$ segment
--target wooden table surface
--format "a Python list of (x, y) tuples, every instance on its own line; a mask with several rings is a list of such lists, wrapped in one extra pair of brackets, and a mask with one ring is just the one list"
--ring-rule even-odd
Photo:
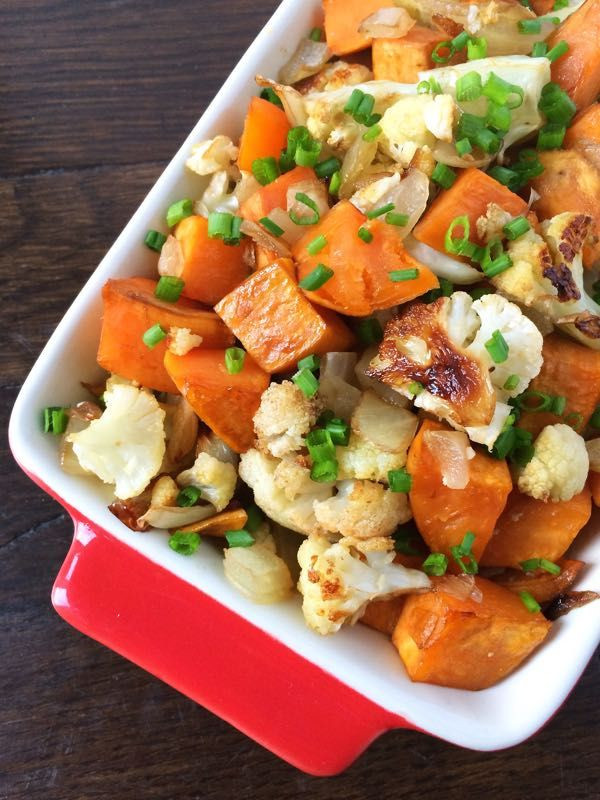
[[(428, 798), (443, 795), (450, 800), (466, 797), (522, 800), (540, 795), (544, 800), (600, 798), (598, 739), (600, 669), (597, 655), (562, 710), (533, 740), (505, 752), (478, 755), (412, 732), (394, 731), (381, 738), (342, 776), (320, 780), (300, 773), (183, 696), (63, 623), (50, 607), (50, 588), (73, 535), (70, 520), (57, 505), (20, 474), (10, 456), (3, 436), (4, 482), (0, 534), (0, 800), (168, 799), (273, 798)], [(0, 6), (0, 176), (2, 303), (1, 409), (6, 421), (19, 387), (55, 325), (244, 50), (276, 6), (275, 0), (172, 0), (3, 0)]]

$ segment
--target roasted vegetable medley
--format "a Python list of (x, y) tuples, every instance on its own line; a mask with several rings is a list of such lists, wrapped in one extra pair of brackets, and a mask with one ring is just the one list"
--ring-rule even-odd
[(70, 473), (93, 476), (114, 487), (113, 513), (133, 531), (165, 530), (165, 544), (184, 557), (202, 558), (200, 545), (224, 548), (224, 575), (250, 602), (273, 603), (299, 592), (307, 626), (326, 635), (359, 620), (391, 637), (411, 679), (471, 690), (490, 687), (517, 667), (546, 637), (556, 616), (597, 596), (571, 589), (585, 565), (567, 552), (600, 501), (600, 104), (600, 0), (361, 0), (324, 0), (324, 27), (308, 31), (275, 81), (259, 75), (239, 142), (222, 135), (195, 144), (186, 163), (198, 190), (169, 205), (163, 230), (149, 230), (145, 242), (157, 260), (155, 275), (108, 280), (104, 287), (102, 328), (97, 360), (109, 377), (86, 388), (94, 399), (44, 411), (45, 431), (59, 435), (62, 466)]

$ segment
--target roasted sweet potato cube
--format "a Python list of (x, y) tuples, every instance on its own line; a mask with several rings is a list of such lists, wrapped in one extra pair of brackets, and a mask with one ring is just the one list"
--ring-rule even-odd
[(225, 350), (205, 350), (197, 347), (182, 357), (167, 351), (165, 355), (165, 368), (178, 389), (185, 397), (196, 413), (219, 437), (238, 453), (247, 451), (254, 442), (253, 418), (259, 406), (261, 395), (269, 385), (270, 377), (247, 354), (241, 372), (231, 375), (227, 370), (225, 362)]
[(445, 425), (434, 420), (425, 420), (409, 449), (407, 468), (412, 477), (412, 486), (409, 496), (415, 523), (421, 535), (432, 552), (440, 552), (448, 556), (451, 570), (455, 571), (459, 569), (451, 555), (450, 547), (461, 543), (466, 533), (470, 531), (476, 536), (472, 549), (473, 556), (478, 560), (486, 547), (512, 488), (512, 480), (506, 463), (478, 451), (469, 464), (469, 482), (464, 489), (451, 489), (444, 485), (439, 464), (427, 443), (427, 431), (451, 430)]
[(325, 30), (327, 43), (334, 54), (339, 56), (355, 52), (368, 47), (372, 40), (359, 32), (359, 26), (363, 20), (377, 10), (393, 4), (388, 0), (331, 0), (323, 0)]
[(596, 507), (600, 507), (600, 473), (590, 471), (588, 479), (589, 486), (591, 491), (593, 502)]
[(234, 342), (232, 334), (213, 311), (202, 307), (192, 300), (182, 297), (175, 303), (163, 301), (155, 297), (156, 281), (142, 277), (110, 279), (102, 289), (103, 309), (102, 328), (97, 358), (99, 365), (108, 371), (138, 382), (143, 386), (160, 391), (176, 393), (177, 389), (165, 369), (163, 362), (166, 349), (166, 339), (151, 348), (147, 347), (142, 338), (147, 330), (158, 323), (166, 333), (172, 327), (189, 328), (192, 333), (203, 337), (202, 347), (226, 347)]
[(344, 351), (352, 348), (354, 338), (350, 330), (335, 313), (325, 309), (316, 309), (307, 299), (287, 271), (278, 262), (256, 272), (222, 300), (214, 309), (242, 343), (246, 349), (263, 369), (271, 373), (287, 371), (295, 367), (298, 360), (309, 354), (324, 354), (331, 351)]
[(525, 591), (532, 595), (538, 603), (547, 603), (557, 596), (567, 591), (575, 581), (580, 571), (585, 565), (583, 561), (572, 559), (560, 559), (556, 562), (561, 570), (558, 575), (550, 573), (543, 569), (538, 569), (531, 573), (527, 573), (522, 570), (510, 569), (493, 578), (493, 582), (515, 593)]
[(541, 613), (533, 613), (527, 610), (518, 595), (485, 579), (475, 578), (475, 594), (463, 599), (444, 588), (444, 579), (435, 582), (433, 589), (427, 593), (411, 595), (407, 598), (392, 637), (411, 680), (467, 690), (478, 690), (490, 687), (514, 670), (545, 638), (551, 626)]
[(375, 600), (370, 602), (359, 621), (366, 625), (391, 637), (406, 599), (406, 595), (402, 595), (397, 597), (381, 600)]
[(388, 80), (403, 83), (417, 83), (419, 79), (418, 73), (435, 67), (431, 54), (436, 45), (449, 38), (443, 31), (435, 31), (416, 24), (406, 35), (400, 38), (374, 39), (372, 49), (373, 71), (375, 80)]
[(591, 491), (586, 487), (583, 491), (568, 501), (546, 502), (532, 498), (515, 490), (511, 493), (504, 511), (500, 517), (481, 559), (481, 565), (492, 566), (519, 567), (520, 562), (533, 558), (545, 558), (551, 561), (556, 561), (563, 556), (579, 532), (587, 523), (591, 515)]

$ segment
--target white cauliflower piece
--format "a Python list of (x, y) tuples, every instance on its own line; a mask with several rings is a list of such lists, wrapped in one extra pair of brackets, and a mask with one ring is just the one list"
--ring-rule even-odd
[(369, 480), (388, 484), (388, 471), (399, 469), (405, 466), (407, 456), (406, 452), (394, 453), (383, 452), (356, 433), (351, 433), (348, 446), (336, 448), (336, 456), (338, 463), (338, 476), (339, 480), (350, 479)]
[[(310, 486), (303, 482), (298, 488), (302, 489), (292, 502), (288, 496), (289, 490), (285, 484), (282, 489), (277, 483), (276, 472), (282, 462), (256, 449), (252, 449), (241, 455), (239, 470), (240, 478), (253, 490), (255, 502), (271, 520), (298, 533), (306, 534), (323, 531), (316, 518), (313, 506), (315, 502), (328, 499), (333, 493), (333, 484), (317, 483), (310, 480)], [(282, 477), (280, 471), (278, 478), (281, 485)]]
[(168, 348), (171, 353), (180, 356), (184, 356), (193, 349), (200, 346), (203, 340), (202, 336), (192, 333), (190, 328), (172, 327), (169, 330)]
[(338, 494), (324, 501), (315, 502), (314, 510), (317, 521), (325, 531), (361, 539), (389, 536), (399, 525), (408, 521), (412, 517), (406, 494), (392, 492), (378, 483), (367, 481), (350, 480), (337, 482)]
[(232, 176), (230, 172), (222, 170), (213, 174), (209, 183), (199, 200), (194, 203), (194, 213), (207, 217), (213, 212), (219, 212), (235, 214), (239, 210), (240, 204), (239, 194), (236, 187), (232, 189)]
[(379, 141), (381, 149), (404, 167), (408, 167), (417, 150), (421, 147), (433, 148), (436, 142), (436, 137), (428, 128), (425, 121), (425, 111), (428, 106), (433, 106), (433, 96), (423, 94), (413, 96), (403, 97), (399, 100), (385, 112), (379, 124), (382, 130)]
[(186, 163), (186, 167), (197, 174), (203, 176), (207, 176), (222, 170), (228, 170), (237, 159), (239, 151), (230, 138), (223, 135), (218, 135), (212, 139), (203, 141), (193, 146), (191, 154)]
[(448, 142), (453, 142), (453, 130), (458, 114), (458, 110), (453, 98), (447, 94), (441, 94), (436, 96), (426, 95), (432, 97), (432, 101), (423, 108), (423, 116), (425, 127), (437, 140)]
[[(506, 400), (523, 392), (541, 368), (543, 339), (536, 327), (515, 305), (498, 295), (487, 295), (474, 302), (465, 292), (457, 292), (429, 304), (413, 304), (388, 323), (378, 356), (373, 360), (367, 374), (383, 381), (414, 401), (415, 405), (447, 421), (458, 430), (465, 430), (473, 441), (484, 444), (491, 449), (511, 410)], [(508, 359), (497, 365), (484, 345), (498, 329), (509, 346)], [(519, 381), (512, 390), (503, 388), (509, 375), (518, 375)], [(424, 388), (413, 398), (413, 382), (418, 382)]]
[(495, 203), (489, 203), (486, 209), (486, 213), (478, 218), (476, 222), (477, 233), (480, 239), (488, 243), (494, 239), (501, 239), (506, 238), (502, 228), (513, 219), (511, 214)]
[(584, 439), (568, 425), (563, 424), (547, 425), (537, 437), (534, 446), (535, 453), (531, 461), (519, 471), (518, 486), (520, 491), (536, 499), (556, 502), (569, 500), (584, 489), (589, 470), (589, 458)]
[(86, 429), (78, 433), (69, 434), (66, 440), (72, 443), (74, 452), (82, 468), (94, 474), (106, 483), (115, 485), (115, 496), (124, 500), (140, 495), (159, 470), (165, 453), (165, 432), (164, 427), (165, 413), (154, 396), (148, 391), (126, 383), (120, 383), (117, 378), (109, 380), (104, 395), (106, 409), (100, 418), (92, 421)]
[(350, 63), (340, 60), (329, 63), (318, 73), (311, 78), (306, 80), (299, 89), (302, 94), (331, 91), (342, 88), (346, 86), (353, 86), (371, 80), (373, 76), (371, 71), (365, 65), (354, 63)]
[(221, 461), (205, 452), (200, 452), (191, 468), (180, 473), (177, 477), (177, 483), (181, 486), (194, 486), (201, 490), (201, 496), (215, 507), (216, 511), (221, 511), (228, 505), (233, 496), (237, 480), (237, 473), (235, 468), (232, 464)]
[(278, 458), (298, 450), (304, 447), (304, 438), (314, 425), (318, 414), (318, 403), (313, 399), (307, 398), (297, 386), (290, 381), (285, 381), (280, 384), (272, 383), (262, 395), (260, 405), (254, 417), (254, 424), (258, 448)]
[(273, 476), (276, 487), (284, 492), (287, 498), (292, 501), (302, 494), (311, 493), (315, 484), (310, 477), (310, 469), (301, 462), (305, 460), (301, 456), (297, 460), (293, 458), (287, 457), (280, 461), (276, 468)]
[(303, 596), (302, 610), (307, 625), (315, 631), (323, 635), (337, 632), (345, 622), (354, 622), (359, 618), (368, 603), (374, 599), (381, 599), (421, 589), (426, 589), (431, 585), (428, 577), (422, 572), (404, 567), (393, 563), (394, 552), (369, 552), (365, 554), (356, 553), (342, 543), (331, 544), (325, 536), (310, 536), (298, 549), (298, 561), (302, 569), (297, 587)]
[(491, 280), (502, 294), (542, 314), (566, 333), (593, 349), (600, 349), (600, 306), (585, 292), (582, 252), (592, 221), (591, 217), (581, 214), (566, 212), (554, 217), (542, 225), (542, 237), (531, 230), (517, 240), (508, 243), (507, 249), (514, 265)]

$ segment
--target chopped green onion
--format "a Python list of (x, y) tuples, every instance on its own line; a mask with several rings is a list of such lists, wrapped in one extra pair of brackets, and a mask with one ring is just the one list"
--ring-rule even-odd
[(227, 212), (210, 212), (208, 219), (208, 237), (222, 239), (225, 245), (239, 245), (241, 237), (241, 229), (242, 219)]
[(539, 57), (543, 57), (547, 54), (548, 50), (548, 46), (546, 42), (541, 41), (534, 43), (532, 50), (531, 56), (535, 58)]
[(584, 419), (582, 414), (578, 412), (570, 412), (564, 419), (564, 423), (572, 427), (574, 430), (578, 430), (583, 425)]
[(358, 230), (357, 234), (360, 239), (367, 244), (370, 244), (373, 240), (374, 236), (368, 228), (362, 225)]
[(422, 393), (425, 389), (423, 384), (417, 381), (411, 381), (408, 385), (407, 390), (415, 397)]
[(277, 237), (281, 237), (284, 233), (284, 229), (283, 229), (273, 221), (267, 217), (264, 217), (259, 220), (259, 222), (268, 232)]
[(556, 11), (560, 10), (569, 6), (569, 0), (555, 0), (552, 10)]
[(537, 145), (537, 150), (549, 150), (561, 148), (566, 132), (566, 126), (555, 123), (548, 123), (541, 128), (538, 134)]
[(394, 203), (390, 203), (375, 209), (367, 212), (366, 215), (368, 219), (374, 219), (393, 211), (395, 207)]
[(288, 213), (290, 218), (296, 225), (307, 226), (318, 223), (320, 219), (320, 214), (317, 206), (314, 200), (305, 193), (300, 192), (295, 194), (295, 199), (300, 203), (306, 206), (313, 211), (313, 216), (302, 217), (298, 216), (293, 210)]
[(308, 253), (312, 256), (316, 255), (327, 246), (328, 242), (325, 236), (321, 234), (314, 239), (306, 248)]
[(445, 189), (449, 189), (454, 183), (457, 177), (455, 171), (446, 165), (441, 163), (437, 163), (431, 176), (431, 180), (435, 182)]
[[(445, 248), (448, 253), (455, 254), (461, 254), (465, 246), (469, 241), (470, 229), (470, 221), (468, 215), (463, 215), (453, 219), (445, 235)], [(456, 228), (462, 228), (463, 233), (461, 238), (454, 238), (454, 232)]]
[(312, 167), (316, 165), (322, 148), (321, 143), (313, 138), (308, 130), (305, 126), (296, 126), (288, 131), (286, 149), (282, 151), (279, 161), (279, 167), (283, 173), (292, 169), (295, 165)]
[[(437, 44), (432, 51), (431, 58), (436, 64), (447, 64), (454, 54), (454, 52), (451, 41), (446, 40)], [(446, 54), (443, 54), (443, 50)]]
[(322, 36), (323, 32), (321, 28), (317, 27), (314, 27), (311, 31), (308, 38), (313, 41), (318, 42), (322, 41)]
[(295, 153), (295, 161), (298, 166), (313, 167), (317, 164), (322, 148), (322, 145), (319, 141), (309, 138), (298, 143)]
[(389, 470), (387, 474), (389, 486), (390, 490), (395, 493), (408, 493), (412, 486), (412, 476), (408, 473), (406, 469), (402, 468), (403, 469)]
[(329, 178), (341, 168), (341, 162), (336, 157), (331, 157), (316, 164), (314, 170), (318, 178)]
[(274, 157), (266, 157), (262, 158), (258, 158), (253, 161), (251, 166), (252, 172), (257, 181), (263, 186), (271, 183), (279, 177), (280, 173), (279, 165)]
[(471, 37), (467, 44), (467, 57), (468, 61), (482, 59), (487, 57), (488, 46), (487, 41), (484, 37)]
[(485, 119), (483, 118), (467, 112), (463, 112), (460, 117), (457, 128), (456, 139), (459, 140), (465, 138), (472, 140), (476, 134), (485, 128)]
[(372, 142), (376, 140), (380, 136), (382, 132), (382, 127), (378, 124), (376, 124), (371, 127), (364, 133), (362, 137), (364, 141), (368, 142)]
[(172, 276), (161, 276), (156, 286), (154, 294), (159, 299), (168, 302), (175, 303), (179, 298), (185, 285), (184, 281), (182, 279)]
[(543, 87), (538, 105), (538, 109), (543, 113), (548, 121), (564, 125), (568, 125), (575, 114), (577, 109), (574, 102), (564, 90), (556, 83), (550, 82)]
[(398, 213), (390, 211), (386, 214), (385, 218), (385, 222), (388, 224), (399, 227), (403, 227), (407, 225), (409, 220), (409, 215), (405, 214)]
[(43, 412), (43, 429), (45, 433), (51, 433), (57, 435), (64, 433), (67, 427), (69, 420), (69, 409), (62, 407), (46, 407)]
[(306, 397), (313, 397), (319, 389), (319, 382), (313, 373), (307, 369), (302, 369), (293, 376), (292, 375), (292, 380), (301, 390)]
[(327, 423), (335, 418), (335, 414), (331, 409), (326, 409), (317, 417), (316, 423), (318, 427), (326, 427)]
[(174, 203), (168, 208), (166, 217), (167, 225), (171, 228), (178, 224), (183, 219), (193, 214), (193, 203), (191, 199), (184, 199)]
[(474, 101), (480, 97), (482, 93), (482, 83), (481, 76), (478, 72), (472, 71), (460, 77), (456, 82), (456, 99), (460, 102)]
[(166, 338), (167, 333), (158, 322), (144, 332), (142, 339), (144, 343), (149, 349), (153, 349), (158, 344)]
[(283, 109), (283, 105), (280, 99), (274, 90), (270, 87), (265, 87), (260, 93), (260, 98), (266, 100), (282, 109)]
[(470, 39), (470, 36), (468, 32), (464, 30), (461, 32), (451, 40), (451, 46), (454, 52), (455, 53), (461, 50), (465, 49)]
[(456, 142), (456, 150), (459, 156), (463, 157), (465, 155), (472, 152), (472, 146), (470, 140), (467, 138), (463, 138)]
[(338, 476), (338, 462), (334, 459), (330, 460), (322, 461), (313, 464), (310, 474), (311, 481), (319, 482), (327, 482), (327, 483), (336, 481)]
[(380, 323), (375, 317), (370, 317), (359, 321), (356, 327), (356, 333), (361, 343), (367, 345), (378, 343), (383, 340), (383, 331)]
[(381, 119), (381, 115), (373, 113), (375, 98), (371, 95), (363, 92), (359, 89), (354, 89), (343, 111), (354, 118), (356, 122), (366, 125), (368, 128), (374, 125)]
[(453, 284), (447, 279), (441, 277), (438, 278), (439, 284), (439, 288), (431, 290), (423, 296), (423, 302), (428, 303), (432, 302), (443, 296), (450, 297), (454, 290)]
[(255, 538), (250, 532), (244, 529), (232, 530), (225, 532), (225, 537), (230, 548), (237, 547), (251, 547), (255, 542)]
[(510, 415), (505, 425), (503, 430), (497, 438), (492, 450), (492, 454), (495, 458), (502, 459), (506, 458), (519, 466), (524, 467), (532, 459), (534, 454), (533, 439), (532, 434), (528, 431), (514, 427), (515, 415)]
[(244, 529), (253, 534), (257, 531), (264, 521), (265, 516), (261, 509), (255, 504), (250, 504), (246, 510), (247, 517), (247, 521)]
[(167, 238), (165, 235), (153, 229), (148, 230), (144, 239), (144, 244), (151, 249), (160, 252)]
[(502, 133), (506, 133), (509, 129), (511, 124), (511, 113), (507, 106), (497, 104), (490, 100), (488, 103), (488, 109), (486, 117), (486, 121), (489, 126)]
[(242, 348), (236, 347), (230, 347), (225, 350), (225, 364), (228, 374), (237, 374), (241, 372), (243, 368), (246, 354)]
[(520, 4), (525, 7), (531, 9), (531, 0), (519, 0)]
[(529, 231), (531, 227), (529, 222), (524, 216), (518, 216), (510, 222), (503, 226), (503, 231), (509, 240), (514, 241)]
[(351, 115), (353, 115), (357, 112), (362, 99), (364, 97), (364, 93), (358, 89), (354, 89), (351, 94), (349, 99), (346, 104), (344, 108), (344, 113)]
[(195, 486), (190, 485), (181, 490), (176, 497), (176, 505), (179, 507), (191, 507), (197, 504), (198, 501), (201, 497), (201, 490)]
[(476, 538), (475, 534), (469, 531), (465, 535), (460, 545), (451, 546), (450, 549), (451, 554), (463, 573), (470, 574), (478, 574), (478, 564), (472, 553), (472, 546)]
[(333, 270), (323, 264), (319, 264), (312, 271), (301, 280), (300, 280), (298, 285), (302, 288), (308, 291), (315, 291), (322, 287), (334, 274)]
[(189, 556), (196, 552), (200, 544), (201, 540), (199, 534), (195, 532), (175, 531), (169, 538), (168, 543), (170, 548), (179, 554)]
[(495, 330), (492, 334), (491, 338), (485, 343), (485, 347), (493, 361), (498, 364), (507, 360), (509, 352), (509, 347), (500, 330)]
[(314, 463), (323, 461), (334, 460), (336, 455), (335, 446), (329, 431), (327, 429), (317, 428), (307, 434), (305, 441), (310, 455)]
[(554, 400), (554, 396), (537, 390), (529, 389), (511, 401), (511, 405), (521, 410), (532, 412), (541, 412), (550, 411)]
[(488, 174), (501, 184), (510, 188), (511, 184), (516, 180), (518, 180), (518, 173), (513, 170), (503, 166), (497, 165), (489, 170)]
[(495, 154), (500, 149), (501, 143), (501, 137), (496, 134), (492, 131), (486, 128), (484, 128), (476, 133), (472, 139), (474, 145), (475, 145), (488, 154)]
[(350, 427), (348, 423), (343, 420), (338, 418), (334, 418), (329, 421), (326, 426), (326, 430), (329, 434), (334, 445), (339, 446), (348, 446), (350, 435)]
[(341, 184), (341, 174), (338, 169), (331, 177), (329, 188), (329, 193), (333, 196), (338, 196)]
[(561, 416), (563, 415), (566, 408), (567, 401), (565, 396), (553, 396), (551, 405), (550, 412), (556, 415)]
[(518, 29), (521, 34), (529, 35), (530, 34), (539, 34), (541, 31), (541, 19), (526, 19), (524, 20), (518, 20)]
[(425, 573), (430, 576), (442, 576), (446, 573), (448, 566), (448, 558), (442, 553), (431, 553), (425, 560), (422, 565), (422, 568)]
[(533, 613), (537, 613), (541, 611), (541, 608), (539, 604), (531, 594), (530, 592), (526, 591), (520, 591), (519, 595), (523, 604), (529, 612)]
[(568, 52), (569, 46), (567, 42), (563, 40), (561, 40), (551, 49), (546, 53), (546, 58), (552, 62), (556, 61), (559, 58)]
[(506, 380), (503, 386), (504, 389), (508, 391), (512, 391), (519, 385), (520, 379), (518, 375), (512, 374)]
[(561, 573), (561, 567), (557, 564), (547, 559), (541, 558), (533, 558), (520, 562), (520, 565), (525, 572), (532, 572), (538, 569), (542, 569), (551, 574), (558, 575)]
[(589, 421), (589, 424), (596, 429), (600, 429), (600, 406), (597, 406), (592, 415)]
[(422, 94), (431, 93), (431, 88), (430, 84), (428, 80), (422, 80), (417, 85), (417, 93)]
[(502, 255), (495, 259), (484, 268), (484, 272), (487, 278), (492, 278), (500, 274), (514, 265), (508, 253), (503, 253)]
[(297, 362), (297, 370), (307, 369), (313, 371), (317, 371), (320, 367), (320, 356), (312, 354), (301, 359)]
[(510, 109), (516, 109), (522, 105), (524, 98), (524, 92), (523, 87), (507, 82), (491, 71), (482, 89), (482, 93), (491, 100), (499, 105), (505, 105)]
[(494, 293), (492, 289), (485, 287), (477, 287), (477, 288), (470, 290), (469, 294), (474, 301), (477, 300), (486, 295)]
[(408, 268), (410, 269), (395, 270), (388, 272), (389, 279), (393, 282), (403, 282), (417, 279), (419, 276), (419, 268)]

